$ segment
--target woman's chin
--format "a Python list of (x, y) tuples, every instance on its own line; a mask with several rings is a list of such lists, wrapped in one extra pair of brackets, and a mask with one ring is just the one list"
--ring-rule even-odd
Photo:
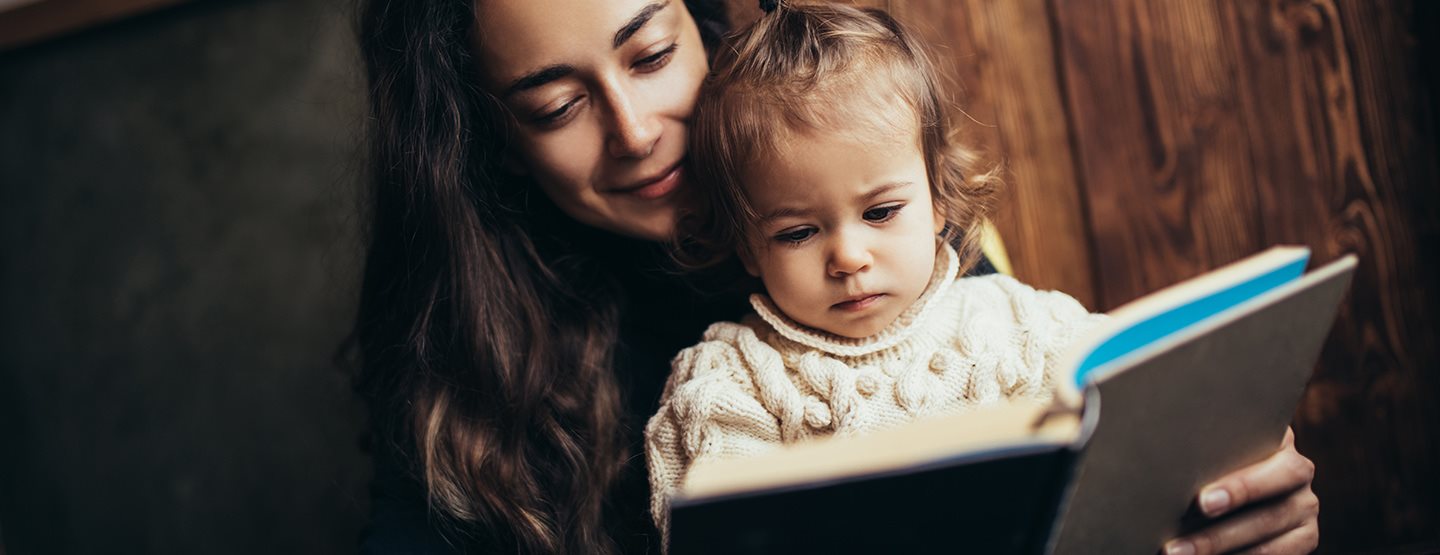
[(670, 240), (676, 229), (678, 209), (673, 206), (662, 206), (643, 214), (635, 214), (620, 221), (614, 222), (614, 226), (603, 226), (618, 234), (638, 239), (659, 242)]

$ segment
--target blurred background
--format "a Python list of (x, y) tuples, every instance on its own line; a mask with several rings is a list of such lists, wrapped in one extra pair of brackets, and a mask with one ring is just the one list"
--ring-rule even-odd
[(357, 446), (364, 413), (331, 358), (353, 318), (359, 259), (355, 205), (364, 96), (347, 2), (334, 0), (207, 0), (162, 7), (123, 2), (47, 0), (0, 13), (0, 44), (51, 25), (57, 33), (0, 51), (0, 429), (0, 535), (5, 555), (65, 553), (354, 553), (365, 513), (369, 462)]
[[(0, 555), (43, 553), (352, 553), (365, 518), (369, 461), (358, 445), (364, 414), (332, 358), (353, 317), (360, 256), (358, 198), (364, 101), (348, 0), (0, 0)], [(1316, 461), (1323, 553), (1440, 551), (1440, 369), (1440, 261), (1440, 165), (1437, 160), (1440, 1), (1414, 0), (868, 0), (856, 3), (886, 7), (931, 40), (971, 119), (970, 138), (1005, 168), (1010, 197), (996, 220), (1019, 278), (1040, 287), (1061, 289), (1099, 311), (1281, 242), (1307, 244), (1317, 265), (1354, 251), (1361, 267), (1294, 421), (1300, 451)], [(753, 1), (728, 0), (738, 22), (754, 17)]]

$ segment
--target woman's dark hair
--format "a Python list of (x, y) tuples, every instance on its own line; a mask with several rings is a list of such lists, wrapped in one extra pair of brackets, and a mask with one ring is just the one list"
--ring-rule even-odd
[[(623, 410), (613, 366), (618, 308), (609, 280), (596, 278), (595, 263), (569, 246), (580, 225), (557, 211), (532, 184), (500, 171), (508, 126), (503, 105), (480, 88), (474, 52), (475, 0), (360, 0), (359, 39), (368, 85), (369, 240), (356, 325), (348, 345), (358, 367), (356, 387), (370, 405), (380, 449), (395, 451), (424, 486), (433, 511), (441, 517), (453, 541), (489, 543), (510, 551), (603, 553), (616, 550), (607, 528), (606, 501), (627, 456), (620, 426)], [(709, 45), (726, 27), (722, 1), (686, 2)]]

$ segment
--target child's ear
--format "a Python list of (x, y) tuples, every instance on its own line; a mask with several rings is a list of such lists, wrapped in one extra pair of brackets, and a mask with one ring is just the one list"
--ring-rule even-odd
[(934, 227), (934, 231), (937, 235), (941, 233), (945, 227), (946, 221), (945, 217), (941, 209), (938, 205), (933, 209)]

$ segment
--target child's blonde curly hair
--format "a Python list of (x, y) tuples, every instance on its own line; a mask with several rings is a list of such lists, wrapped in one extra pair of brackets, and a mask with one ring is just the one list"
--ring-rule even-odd
[(787, 139), (798, 133), (843, 132), (859, 134), (912, 132), (917, 123), (934, 205), (946, 222), (945, 239), (957, 245), (963, 273), (978, 257), (983, 223), (999, 194), (998, 170), (974, 174), (978, 157), (958, 143), (948, 100), (939, 84), (939, 75), (924, 48), (903, 26), (884, 11), (830, 3), (792, 4), (787, 2), (720, 45), (692, 116), (689, 171), (699, 206), (684, 217), (680, 231), (679, 260), (689, 267), (707, 267), (745, 249), (757, 217), (746, 197), (743, 182), (746, 168), (777, 153)]

